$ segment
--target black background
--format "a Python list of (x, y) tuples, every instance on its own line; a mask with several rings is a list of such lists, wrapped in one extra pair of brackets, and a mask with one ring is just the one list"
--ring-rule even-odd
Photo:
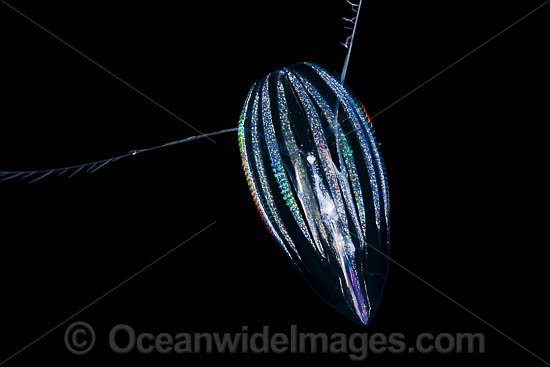
[[(293, 323), (306, 332), (405, 333), (412, 344), (419, 333), (480, 332), (486, 334), (486, 354), (370, 354), (364, 363), (483, 364), (518, 358), (525, 366), (543, 363), (396, 265), (391, 266), (379, 312), (368, 327), (357, 327), (320, 300), (292, 267), (258, 216), (242, 172), (236, 132), (179, 145), (120, 161), (95, 173), (66, 178), (48, 178), (32, 185), (17, 181), (1, 183), (0, 195), (2, 218), (0, 256), (1, 302), (0, 325), (0, 361), (6, 359), (209, 224), (215, 224), (8, 361), (5, 365), (27, 365), (36, 358), (48, 362), (136, 364), (193, 364), (203, 360), (266, 361), (350, 361), (346, 355), (139, 355), (117, 355), (108, 349), (107, 334), (115, 324), (126, 323), (139, 332), (239, 332), (244, 324), (253, 332), (268, 324), (273, 332), (287, 332)], [(385, 108), (541, 4), (528, 1), (509, 5), (498, 2), (410, 2), (364, 1), (347, 80), (372, 117), (387, 169), (391, 197), (392, 259), (548, 361), (548, 299), (546, 171), (548, 80), (547, 34), (550, 7), (545, 6), (387, 110)], [(299, 61), (312, 61), (340, 71), (346, 51), (339, 43), (347, 37), (340, 17), (351, 15), (345, 1), (270, 1), (153, 3), (73, 2), (10, 2), (14, 7), (203, 133), (235, 127), (249, 86), (263, 74)], [(10, 8), (1, 3), (1, 169), (38, 169), (74, 164), (107, 157), (193, 135), (198, 133)], [(68, 324), (81, 319), (96, 328), (96, 348), (86, 356), (74, 356), (65, 349), (62, 337)]]

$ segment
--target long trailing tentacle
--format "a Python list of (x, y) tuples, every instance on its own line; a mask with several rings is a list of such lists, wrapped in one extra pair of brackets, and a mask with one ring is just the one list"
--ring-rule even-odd
[(0, 171), (0, 181), (5, 181), (12, 180), (17, 178), (21, 180), (30, 180), (29, 183), (34, 183), (50, 175), (55, 174), (58, 176), (68, 175), (69, 179), (82, 172), (93, 173), (109, 164), (125, 158), (135, 156), (135, 155), (176, 145), (195, 140), (225, 133), (236, 131), (238, 128), (231, 128), (185, 138), (173, 141), (160, 145), (142, 149), (132, 150), (126, 153), (116, 156), (99, 160), (76, 165), (48, 169), (26, 170), (22, 170)]
[[(173, 141), (160, 145), (148, 148), (133, 150), (120, 155), (104, 159), (76, 165), (48, 169), (0, 171), (0, 182), (5, 181), (12, 180), (17, 178), (23, 181), (30, 180), (28, 183), (34, 183), (50, 175), (55, 174), (58, 176), (65, 176), (71, 178), (80, 173), (84, 172), (89, 173), (93, 173), (97, 171), (110, 163), (113, 163), (121, 159), (134, 156), (138, 154), (160, 149), (203, 138), (226, 133), (238, 131), (237, 127), (189, 137)], [(281, 151), (282, 155), (287, 155), (287, 152)], [(262, 133), (261, 139), (265, 139)]]

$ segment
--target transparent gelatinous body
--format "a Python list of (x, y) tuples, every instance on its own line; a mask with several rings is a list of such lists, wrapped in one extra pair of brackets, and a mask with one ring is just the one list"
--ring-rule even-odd
[(384, 168), (368, 117), (361, 103), (354, 97), (349, 89), (341, 85), (339, 76), (311, 63), (302, 63), (271, 73), (253, 85), (244, 106), (239, 125), (239, 140), (244, 168), (251, 191), (260, 213), (269, 229), (296, 268), (323, 299), (351, 320), (366, 325), (372, 319), (380, 301), (388, 266), (389, 246), (389, 200)]

